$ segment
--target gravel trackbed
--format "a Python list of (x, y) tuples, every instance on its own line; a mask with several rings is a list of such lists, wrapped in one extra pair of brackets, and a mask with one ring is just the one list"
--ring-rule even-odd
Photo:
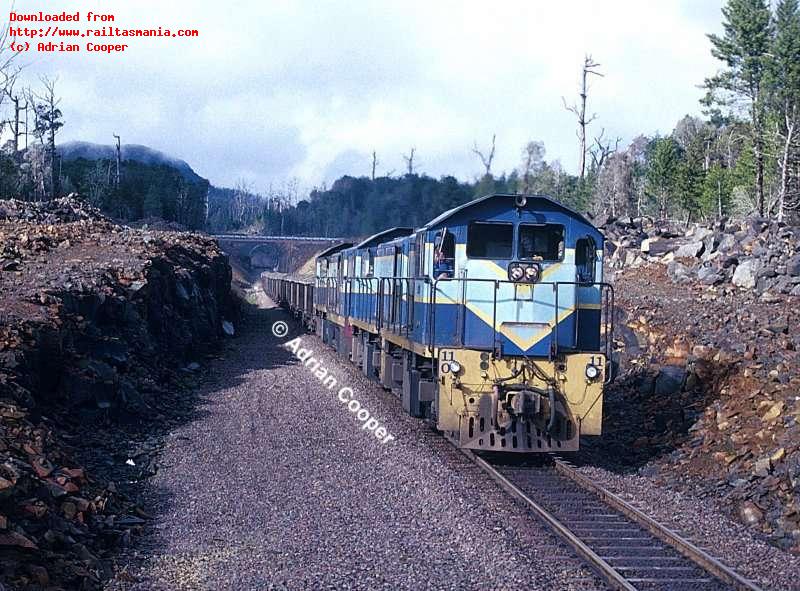
[[(603, 585), (574, 555), (449, 444), (421, 422), (404, 415), (398, 400), (369, 381), (315, 338), (292, 331), (280, 340), (269, 329), (277, 319), (289, 320), (283, 312), (266, 303), (247, 312), (243, 328), (223, 360), (214, 362), (199, 397), (197, 418), (171, 433), (145, 499), (154, 519), (137, 545), (121, 558), (120, 573), (109, 588), (116, 590), (232, 589), (598, 589)], [(281, 344), (298, 335), (342, 386), (352, 387), (354, 397), (397, 438), (385, 444), (367, 431), (345, 405)]]

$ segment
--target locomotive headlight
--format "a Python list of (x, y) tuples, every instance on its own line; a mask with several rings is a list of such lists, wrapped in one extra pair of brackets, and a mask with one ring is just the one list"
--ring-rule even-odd
[(525, 270), (525, 276), (526, 280), (530, 282), (534, 282), (538, 280), (540, 275), (540, 268), (536, 265), (530, 265)]
[(585, 371), (585, 375), (587, 379), (592, 380), (597, 379), (600, 374), (600, 369), (596, 366), (590, 363), (586, 365)]
[(462, 369), (460, 363), (454, 360), (449, 362), (449, 368), (451, 373), (455, 375), (457, 375), (461, 370)]
[(509, 271), (509, 276), (512, 281), (517, 282), (522, 280), (525, 275), (525, 270), (520, 266), (512, 266)]

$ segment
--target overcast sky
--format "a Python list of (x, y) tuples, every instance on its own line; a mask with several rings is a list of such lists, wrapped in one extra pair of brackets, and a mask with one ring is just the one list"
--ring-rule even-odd
[(700, 82), (719, 67), (710, 55), (706, 33), (720, 30), (720, 0), (495, 1), (308, 1), (242, 0), (233, 2), (144, 0), (69, 1), (16, 0), (16, 12), (99, 10), (115, 13), (119, 27), (176, 26), (201, 29), (200, 39), (134, 39), (126, 52), (112, 56), (82, 54), (27, 54), (29, 77), (39, 73), (58, 75), (65, 125), (60, 139), (111, 143), (115, 131), (128, 143), (144, 144), (183, 159), (214, 184), (230, 186), (244, 178), (259, 190), (297, 176), (305, 187), (335, 180), (343, 174), (368, 175), (372, 149), (378, 152), (378, 173), (403, 171), (402, 154), (415, 145), (420, 171), (435, 176), (451, 174), (463, 179), (477, 177), (482, 167), (471, 151), (474, 140), (487, 148), (493, 133), (497, 133), (496, 171), (509, 171), (520, 163), (522, 146), (531, 138), (545, 142), (548, 160), (559, 159), (568, 171), (575, 172), (578, 158), (574, 116), (563, 109), (562, 96), (575, 100), (583, 55), (590, 51), (606, 76), (592, 81), (589, 110), (599, 115), (591, 131), (629, 140), (639, 133), (668, 133), (682, 115), (699, 113)]

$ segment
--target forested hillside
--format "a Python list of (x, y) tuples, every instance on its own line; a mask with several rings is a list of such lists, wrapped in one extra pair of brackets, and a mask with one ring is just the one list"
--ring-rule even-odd
[(205, 229), (206, 204), (209, 182), (195, 174), (184, 162), (182, 167), (170, 160), (153, 157), (154, 152), (137, 147), (121, 163), (120, 179), (116, 182), (116, 160), (102, 155), (83, 152), (72, 153), (67, 151), (62, 158), (62, 183), (67, 193), (74, 191), (88, 199), (91, 204), (119, 220), (130, 221), (157, 218), (194, 229)]

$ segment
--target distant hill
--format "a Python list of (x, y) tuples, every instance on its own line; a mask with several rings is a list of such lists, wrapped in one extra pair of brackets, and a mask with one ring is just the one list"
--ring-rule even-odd
[(94, 144), (87, 142), (68, 142), (57, 147), (61, 160), (62, 189), (66, 193), (77, 191), (105, 213), (117, 219), (128, 222), (157, 219), (173, 222), (192, 229), (201, 229), (205, 227), (209, 181), (198, 175), (186, 162), (142, 145), (122, 145), (121, 150), (122, 164), (120, 185), (116, 187), (116, 150), (114, 146)]
[[(166, 166), (177, 170), (188, 181), (194, 183), (206, 181), (193, 170), (189, 164), (182, 160), (170, 156), (146, 146), (134, 144), (123, 144), (121, 148), (121, 156), (123, 161), (133, 161), (144, 165)], [(62, 144), (57, 147), (58, 151), (64, 162), (68, 162), (82, 159), (91, 161), (104, 160), (114, 161), (116, 157), (116, 146), (96, 144), (88, 142), (74, 141)]]

